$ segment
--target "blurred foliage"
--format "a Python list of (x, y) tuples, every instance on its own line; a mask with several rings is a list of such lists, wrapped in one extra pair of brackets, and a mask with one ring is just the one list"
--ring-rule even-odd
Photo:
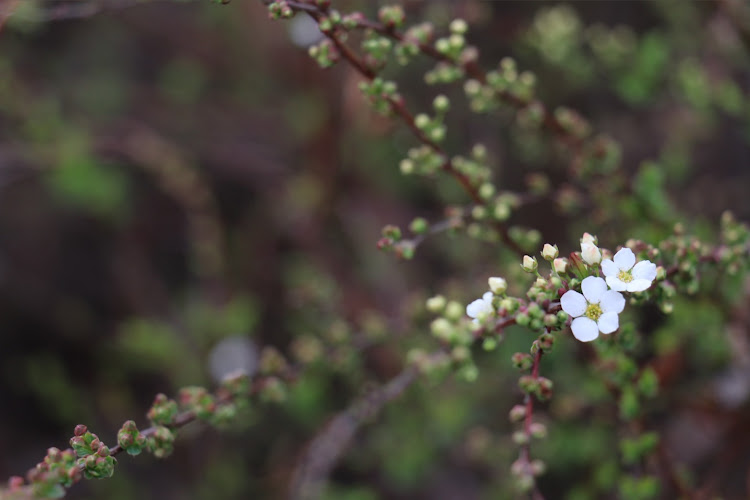
[[(290, 359), (310, 363), (280, 404), (259, 401), (219, 433), (199, 424), (184, 430), (169, 461), (121, 456), (113, 479), (77, 485), (69, 498), (154, 498), (215, 499), (283, 497), (310, 439), (354, 399), (400, 372), (409, 349), (435, 347), (423, 301), (438, 292), (465, 305), (484, 290), (487, 276), (505, 276), (514, 295), (523, 293), (529, 280), (510, 251), (471, 237), (470, 221), (423, 243), (413, 261), (398, 261), (375, 248), (383, 224), (447, 218), (446, 205), (467, 203), (466, 193), (449, 177), (402, 177), (398, 164), (415, 144), (408, 131), (368, 109), (357, 87), (358, 76), (342, 65), (323, 72), (294, 40), (294, 26), (270, 22), (262, 3), (146, 2), (124, 9), (79, 2), (20, 1), (0, 29), (0, 293), (0, 477), (20, 474), (35, 464), (49, 446), (63, 447), (73, 425), (84, 422), (110, 443), (126, 418), (142, 422), (155, 393), (174, 394), (181, 385), (213, 384), (211, 362), (223, 341), (241, 339), (228, 352), (259, 360), (262, 346), (273, 346)], [(505, 190), (523, 192), (531, 174), (542, 174), (551, 188), (521, 201), (509, 214), (512, 238), (535, 253), (546, 241), (575, 251), (582, 231), (595, 233), (612, 248), (632, 237), (657, 243), (682, 232), (717, 242), (720, 215), (730, 208), (741, 222), (750, 220), (750, 18), (743, 2), (491, 2), (465, 0), (458, 2), (405, 2), (408, 22), (433, 21), (443, 34), (454, 17), (468, 20), (470, 42), (481, 49), (480, 63), (489, 68), (508, 55), (536, 75), (536, 94), (551, 108), (569, 106), (618, 141), (599, 163), (571, 172), (557, 143), (502, 108), (475, 115), (453, 85), (424, 88), (425, 61), (385, 68), (414, 112), (433, 113), (433, 95), (444, 91), (455, 105), (446, 113), (448, 152), (466, 155), (478, 141), (487, 144), (492, 181)], [(677, 498), (664, 468), (643, 458), (660, 445), (690, 480), (724, 498), (745, 498), (746, 450), (750, 394), (748, 284), (740, 269), (732, 276), (701, 275), (693, 294), (673, 297), (670, 314), (646, 304), (627, 313), (633, 325), (594, 347), (606, 366), (595, 365), (593, 353), (561, 335), (541, 371), (555, 383), (555, 396), (539, 410), (549, 434), (531, 448), (548, 466), (538, 485), (547, 498)], [(516, 498), (508, 468), (517, 455), (507, 414), (522, 399), (509, 358), (535, 339), (525, 328), (510, 328), (495, 351), (474, 353), (480, 377), (472, 384), (442, 373), (419, 382), (364, 427), (332, 474), (323, 498), (331, 500), (385, 498)], [(342, 1), (334, 4), (375, 17), (378, 2)], [(224, 369), (237, 359), (221, 353)]]

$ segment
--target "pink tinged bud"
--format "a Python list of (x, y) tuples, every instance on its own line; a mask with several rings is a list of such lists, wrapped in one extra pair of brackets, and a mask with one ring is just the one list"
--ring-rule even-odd
[(585, 232), (580, 240), (581, 244), (586, 243), (590, 243), (596, 245), (597, 241), (598, 241), (597, 237), (587, 232)]
[(87, 431), (87, 427), (84, 425), (80, 424), (76, 426), (74, 431), (74, 435), (78, 437), (83, 436)]
[(525, 418), (526, 414), (526, 407), (523, 405), (516, 405), (510, 410), (509, 417), (512, 422), (516, 422), (520, 421)]
[(535, 438), (540, 439), (546, 437), (547, 433), (547, 429), (545, 425), (540, 423), (535, 422), (530, 425), (529, 430), (530, 434)]
[(595, 244), (591, 243), (581, 243), (581, 254), (582, 258), (587, 264), (592, 265), (596, 265), (600, 263), (602, 259), (602, 255), (600, 250)]
[(555, 258), (553, 262), (553, 266), (556, 273), (560, 274), (564, 274), (566, 272), (567, 264), (567, 260), (564, 258)]

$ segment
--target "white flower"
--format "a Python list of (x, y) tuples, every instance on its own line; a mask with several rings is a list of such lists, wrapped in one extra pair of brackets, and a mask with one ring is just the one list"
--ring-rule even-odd
[(478, 324), (480, 320), (492, 314), (495, 311), (492, 305), (493, 293), (491, 292), (486, 292), (481, 298), (473, 301), (466, 308), (466, 314), (473, 319), (473, 323)]
[(583, 294), (573, 290), (568, 290), (561, 298), (561, 305), (563, 310), (574, 318), (571, 327), (574, 337), (583, 342), (588, 342), (597, 338), (600, 332), (606, 334), (614, 332), (619, 326), (618, 314), (624, 309), (625, 299), (619, 292), (607, 289), (607, 285), (604, 279), (597, 277), (589, 276), (583, 280), (581, 287)]
[(625, 247), (618, 251), (614, 256), (614, 261), (607, 259), (603, 260), (601, 265), (603, 273), (606, 277), (606, 281), (610, 288), (616, 291), (639, 292), (648, 289), (651, 285), (657, 274), (657, 270), (656, 265), (647, 260), (641, 261), (636, 264), (636, 258), (631, 249)]
[(602, 257), (600, 249), (593, 243), (585, 242), (581, 242), (581, 254), (582, 258), (587, 264), (592, 265), (599, 264), (597, 263), (601, 262)]

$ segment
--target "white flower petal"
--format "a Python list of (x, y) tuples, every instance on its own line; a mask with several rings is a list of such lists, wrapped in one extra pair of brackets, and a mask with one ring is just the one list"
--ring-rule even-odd
[(633, 269), (632, 274), (635, 279), (644, 279), (652, 281), (656, 278), (656, 265), (647, 260), (645, 260), (637, 263)]
[(652, 282), (651, 280), (643, 279), (636, 279), (631, 282), (627, 284), (627, 292), (639, 292), (647, 290), (651, 286)]
[(477, 299), (470, 303), (466, 308), (466, 313), (469, 317), (473, 318), (477, 318), (482, 312), (486, 310), (486, 302), (482, 299)]
[(624, 247), (615, 254), (614, 258), (614, 262), (620, 270), (624, 270), (625, 271), (631, 269), (635, 263), (636, 259), (634, 254), (630, 248)]
[(627, 284), (622, 281), (618, 278), (614, 276), (609, 276), (605, 279), (607, 284), (613, 291), (627, 291)]
[(572, 290), (568, 290), (561, 298), (560, 302), (563, 310), (572, 317), (576, 317), (580, 316), (585, 312), (587, 305), (586, 299), (579, 292)]
[(601, 262), (601, 266), (603, 273), (606, 277), (615, 276), (619, 274), (620, 269), (611, 259), (606, 259)]
[(581, 285), (583, 294), (587, 301), (594, 304), (599, 303), (602, 296), (607, 290), (607, 285), (604, 279), (599, 277), (589, 276), (583, 280)]
[(491, 303), (493, 299), (493, 294), (490, 290), (489, 292), (485, 292), (482, 297), (482, 300), (491, 304)]
[(604, 313), (614, 312), (615, 313), (619, 313), (623, 311), (625, 304), (625, 300), (624, 296), (620, 293), (613, 290), (609, 290), (603, 294), (602, 299), (600, 303), (601, 308)]
[(606, 312), (599, 317), (598, 324), (598, 328), (601, 332), (605, 334), (609, 334), (613, 332), (618, 329), (619, 325), (619, 321), (618, 314), (614, 312)]
[(571, 327), (573, 334), (579, 341), (588, 342), (596, 339), (599, 335), (599, 329), (596, 322), (586, 317), (580, 317), (573, 320)]

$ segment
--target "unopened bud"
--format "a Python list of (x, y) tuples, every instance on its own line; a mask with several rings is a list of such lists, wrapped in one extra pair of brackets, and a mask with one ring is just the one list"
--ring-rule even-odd
[(591, 233), (585, 232), (580, 240), (581, 244), (586, 243), (590, 243), (596, 245), (598, 241), (597, 237), (590, 234)]
[(535, 257), (531, 257), (527, 255), (524, 255), (523, 262), (521, 266), (524, 271), (531, 273), (535, 272), (538, 266), (538, 263)]
[(438, 313), (442, 311), (446, 306), (446, 301), (445, 296), (439, 295), (434, 297), (429, 298), (426, 302), (426, 306), (429, 311), (433, 313)]
[(507, 289), (507, 283), (505, 279), (501, 277), (490, 277), (488, 280), (489, 287), (491, 291), (495, 294), (500, 295), (504, 293)]
[(555, 245), (545, 244), (541, 253), (544, 259), (548, 261), (552, 261), (559, 256), (559, 252), (558, 247)]
[(591, 265), (595, 265), (600, 263), (602, 259), (602, 255), (600, 250), (595, 244), (591, 243), (581, 243), (581, 254), (582, 258), (587, 264)]
[(567, 259), (563, 258), (555, 258), (553, 262), (553, 267), (555, 272), (559, 274), (563, 274), (566, 272), (567, 264)]

